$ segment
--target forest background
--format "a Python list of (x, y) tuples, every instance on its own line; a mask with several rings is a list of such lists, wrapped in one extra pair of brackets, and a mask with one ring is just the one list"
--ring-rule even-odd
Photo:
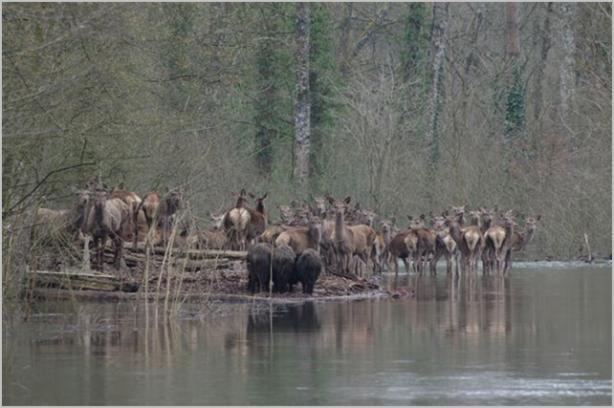
[(272, 219), (277, 219), (277, 205), (327, 192), (339, 197), (347, 195), (385, 216), (395, 215), (405, 226), (405, 214), (440, 212), (452, 205), (513, 208), (526, 215), (543, 215), (528, 257), (572, 258), (584, 249), (584, 232), (598, 257), (612, 254), (611, 3), (91, 3), (3, 3), (2, 8), (2, 200), (4, 261), (14, 248), (13, 260), (27, 257), (27, 228), (37, 207), (68, 208), (75, 202), (73, 187), (81, 187), (94, 174), (112, 186), (122, 185), (140, 194), (167, 187), (182, 187), (194, 213), (206, 220), (209, 213), (226, 209), (235, 202), (231, 194), (244, 187), (255, 193), (269, 192), (268, 208)]

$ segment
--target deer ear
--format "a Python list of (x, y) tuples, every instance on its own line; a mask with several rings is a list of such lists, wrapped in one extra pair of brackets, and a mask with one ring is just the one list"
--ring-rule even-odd
[(541, 214), (537, 215), (535, 219), (538, 221), (541, 219)]
[(261, 200), (263, 200), (267, 198), (268, 194), (268, 192), (266, 192), (261, 198)]
[(331, 197), (327, 195), (326, 198), (331, 206), (334, 205), (334, 199)]
[(425, 220), (426, 216), (423, 214), (421, 214), (420, 217), (420, 219)]
[(410, 222), (411, 220), (412, 222), (413, 218), (411, 215), (406, 215), (406, 216)]
[(348, 204), (349, 204), (351, 200), (351, 196), (347, 196), (344, 200), (345, 203)]

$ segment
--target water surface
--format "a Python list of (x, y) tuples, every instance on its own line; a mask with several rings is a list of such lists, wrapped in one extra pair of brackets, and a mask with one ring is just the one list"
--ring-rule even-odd
[(152, 305), (126, 303), (48, 303), (36, 305), (28, 322), (5, 317), (3, 328), (3, 404), (140, 405), (192, 404), (205, 405), (307, 405), (517, 404), (610, 405), (612, 400), (611, 333), (611, 267), (540, 267), (515, 268), (508, 279), (490, 277), (455, 281), (440, 273), (437, 277), (400, 275), (396, 282), (390, 275), (385, 283), (392, 290), (413, 295), (399, 299), (374, 299), (346, 302), (325, 302), (275, 306), (251, 304), (215, 304), (185, 305), (180, 319), (166, 325), (155, 319)]

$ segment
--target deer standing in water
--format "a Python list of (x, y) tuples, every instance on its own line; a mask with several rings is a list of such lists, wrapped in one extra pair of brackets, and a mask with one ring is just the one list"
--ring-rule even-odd
[[(428, 257), (434, 255), (436, 242), (436, 234), (426, 226), (425, 220), (427, 219), (423, 213), (418, 219), (408, 215), (408, 218), (410, 222), (410, 228), (417, 237), (414, 264), (414, 269), (419, 273), (423, 273)], [(431, 266), (431, 271), (433, 272), (432, 264)]]
[(525, 220), (525, 226), (524, 231), (513, 231), (511, 240), (508, 247), (505, 252), (505, 257), (504, 274), (507, 274), (511, 268), (512, 262), (512, 252), (522, 250), (525, 248), (532, 239), (535, 233), (537, 221), (541, 220), (541, 215), (537, 215), (535, 218), (531, 217), (527, 217)]
[(384, 267), (389, 268), (391, 255), (390, 256), (389, 245), (392, 239), (392, 227), (395, 219), (391, 220), (384, 220), (380, 221), (381, 229), (380, 231), (376, 236), (373, 247), (373, 256), (375, 260), (378, 272), (382, 274)]
[(452, 274), (452, 264), (454, 260), (455, 265), (456, 275), (458, 275), (459, 268), (457, 256), (458, 253), (457, 248), (457, 244), (451, 236), (445, 222), (446, 220), (445, 215), (433, 217), (433, 229), (436, 235), (436, 241), (435, 250), (431, 266), (431, 271), (435, 273), (437, 262), (443, 255), (446, 260), (446, 266), (447, 274)]
[(483, 270), (485, 274), (491, 270), (495, 269), (498, 274), (501, 274), (503, 269), (503, 260), (505, 252), (511, 241), (513, 229), (513, 218), (511, 210), (500, 216), (500, 222), (492, 224), (493, 211), (481, 210), (483, 222), (484, 246), (484, 250), (482, 256)]
[(409, 275), (410, 269), (408, 258), (412, 257), (415, 258), (417, 247), (417, 235), (410, 229), (399, 232), (393, 236), (388, 246), (388, 251), (393, 261), (395, 269), (395, 277), (398, 276), (398, 257), (402, 260), (405, 266), (405, 270)]
[(465, 227), (461, 227), (460, 222), (463, 213), (456, 213), (455, 215), (446, 219), (446, 224), (449, 228), (450, 235), (456, 243), (461, 255), (461, 273), (471, 273), (476, 272), (477, 259), (481, 254), (483, 243), (483, 238), (480, 230), (477, 225), (472, 225)]

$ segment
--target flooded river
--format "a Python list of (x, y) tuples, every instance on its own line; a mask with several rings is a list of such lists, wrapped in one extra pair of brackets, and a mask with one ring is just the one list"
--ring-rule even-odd
[(612, 330), (611, 267), (529, 266), (516, 265), (509, 278), (480, 277), (474, 280), (450, 280), (441, 271), (437, 277), (400, 276), (396, 283), (389, 274), (383, 284), (403, 295), (398, 299), (376, 299), (269, 306), (253, 304), (218, 304), (184, 305), (179, 319), (169, 324), (156, 323), (154, 306), (129, 303), (48, 303), (36, 305), (28, 321), (5, 316), (3, 327), (3, 404), (147, 405), (249, 405), (358, 405), (561, 404), (612, 404)]

